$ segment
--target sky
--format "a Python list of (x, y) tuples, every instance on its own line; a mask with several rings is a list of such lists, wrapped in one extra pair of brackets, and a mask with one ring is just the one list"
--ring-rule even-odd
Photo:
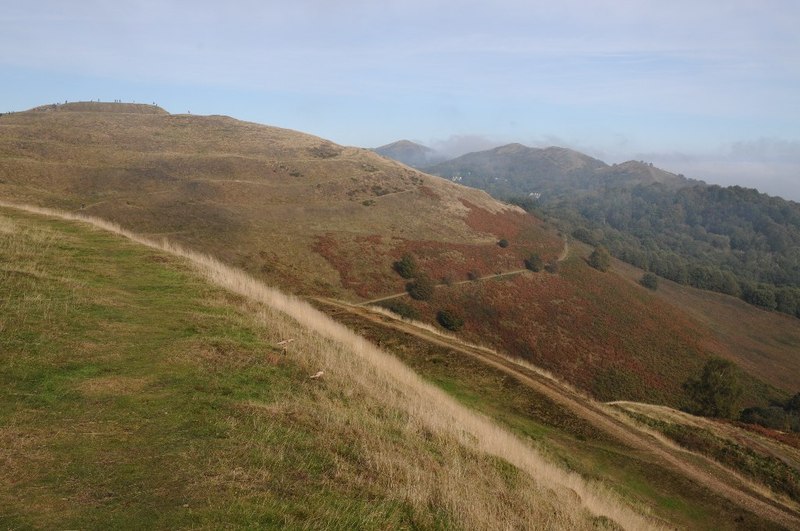
[(800, 201), (800, 3), (796, 0), (563, 0), (423, 1), (301, 0), (283, 1), (57, 0), (0, 1), (0, 112), (18, 111), (53, 102), (94, 100), (156, 103), (172, 113), (217, 114), (311, 133), (349, 146), (376, 147), (405, 137), (454, 155), (513, 142), (539, 147), (555, 145), (573, 148), (611, 163), (640, 159), (674, 172), (718, 184), (739, 184)]

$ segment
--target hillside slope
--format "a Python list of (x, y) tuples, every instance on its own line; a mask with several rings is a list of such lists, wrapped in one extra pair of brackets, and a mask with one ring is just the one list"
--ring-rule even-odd
[[(343, 147), (310, 135), (215, 116), (169, 115), (150, 107), (151, 113), (134, 112), (125, 104), (84, 103), (0, 116), (0, 196), (17, 201), (81, 211), (120, 223), (140, 233), (166, 237), (213, 255), (296, 292), (371, 297), (399, 285), (387, 263), (399, 258), (409, 246), (426, 245), (431, 256), (447, 256), (452, 272), (465, 276), (472, 260), (487, 270), (501, 267), (503, 257), (497, 255), (491, 226), (507, 227), (527, 239), (529, 246), (545, 255), (555, 255), (562, 244), (555, 234), (542, 230), (539, 222), (514, 207), (503, 205), (479, 191), (458, 186), (418, 172), (362, 149)], [(357, 265), (339, 264), (336, 260), (353, 258), (354, 249), (359, 253)], [(489, 228), (470, 222), (481, 218)]]
[[(544, 366), (602, 399), (648, 400), (680, 407), (686, 401), (680, 384), (696, 372), (710, 355), (725, 355), (709, 325), (677, 308), (660, 303), (641, 288), (589, 268), (579, 255), (557, 264), (565, 239), (537, 218), (479, 191), (426, 175), (362, 149), (343, 147), (310, 135), (214, 116), (168, 115), (154, 107), (83, 103), (0, 116), (0, 198), (92, 214), (152, 237), (163, 237), (208, 254), (294, 293), (362, 301), (402, 292), (408, 281), (393, 271), (392, 264), (406, 254), (416, 258), (420, 274), (442, 284), (431, 300), (414, 302), (421, 317), (434, 324), (440, 311), (448, 310), (466, 323), (459, 334)], [(459, 281), (521, 270), (532, 255), (561, 271), (496, 277), (496, 281), (462, 285)], [(571, 164), (577, 173), (603, 163), (565, 150), (545, 150), (552, 164)], [(771, 398), (796, 389), (773, 390), (748, 375), (746, 405), (764, 404)]]
[[(414, 376), (408, 369), (308, 307), (210, 259), (151, 243), (149, 248), (87, 225), (0, 208), (0, 337), (6, 349), (0, 363), (0, 459), (4, 472), (0, 481), (0, 522), (7, 527), (180, 527), (429, 528), (551, 527), (589, 529), (618, 522), (630, 529), (655, 526), (602, 489), (547, 462), (527, 444), (471, 413)], [(309, 379), (319, 368), (326, 372), (320, 380)], [(204, 277), (233, 291), (208, 284)]]

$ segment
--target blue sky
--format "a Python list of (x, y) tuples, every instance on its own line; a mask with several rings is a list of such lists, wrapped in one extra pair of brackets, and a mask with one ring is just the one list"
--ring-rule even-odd
[(345, 144), (372, 147), (406, 137), (454, 153), (512, 142), (573, 147), (610, 162), (638, 159), (711, 182), (744, 184), (800, 201), (800, 3), (795, 0), (513, 1), (474, 2), (322, 0), (266, 1), (52, 1), (26, 0), (0, 9), (0, 112), (22, 110), (45, 103), (94, 99), (155, 102), (174, 113), (217, 114), (305, 131)]

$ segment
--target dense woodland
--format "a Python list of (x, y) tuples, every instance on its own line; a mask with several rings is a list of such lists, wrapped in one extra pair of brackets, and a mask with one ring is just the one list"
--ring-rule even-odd
[(534, 207), (566, 224), (576, 238), (593, 245), (604, 245), (616, 257), (675, 282), (737, 296), (752, 304), (800, 317), (800, 204), (759, 193), (754, 189), (698, 184), (676, 189), (657, 183), (609, 189), (570, 198), (564, 198)]

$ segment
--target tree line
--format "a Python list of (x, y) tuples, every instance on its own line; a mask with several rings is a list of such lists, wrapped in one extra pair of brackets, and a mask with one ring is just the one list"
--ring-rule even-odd
[(530, 201), (518, 200), (518, 204), (556, 219), (578, 239), (592, 245), (603, 245), (613, 256), (664, 278), (686, 285), (736, 296), (751, 304), (800, 317), (800, 204), (737, 186), (727, 187), (699, 184), (676, 189), (656, 183), (630, 187), (608, 188), (571, 197), (564, 196), (545, 205), (532, 205)]

